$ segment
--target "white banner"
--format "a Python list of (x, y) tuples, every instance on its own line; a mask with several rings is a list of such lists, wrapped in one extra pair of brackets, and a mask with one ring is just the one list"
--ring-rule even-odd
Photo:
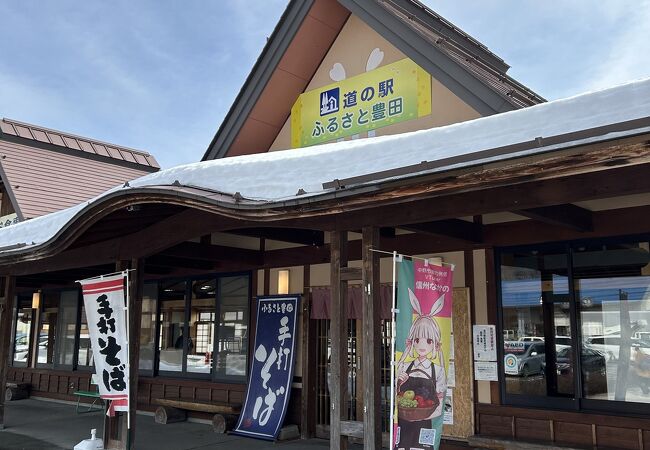
[(115, 411), (128, 411), (129, 377), (128, 362), (128, 346), (124, 288), (125, 272), (115, 275), (78, 281), (83, 287), (84, 302), (96, 373), (98, 378), (100, 397), (112, 401), (109, 413)]

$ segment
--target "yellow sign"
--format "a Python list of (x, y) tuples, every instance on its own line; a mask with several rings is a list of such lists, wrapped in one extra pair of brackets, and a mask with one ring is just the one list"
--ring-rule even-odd
[(291, 139), (293, 148), (302, 147), (335, 140), (362, 132), (421, 117), (431, 113), (431, 80), (429, 74), (409, 59), (404, 59), (360, 75), (301, 94), (293, 106), (291, 113)]

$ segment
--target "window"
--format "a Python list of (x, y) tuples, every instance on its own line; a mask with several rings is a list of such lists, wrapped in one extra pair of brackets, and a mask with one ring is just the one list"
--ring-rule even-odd
[(30, 359), (29, 351), (32, 332), (32, 319), (31, 298), (27, 297), (17, 297), (17, 309), (15, 318), (14, 337), (13, 355), (12, 359), (13, 365), (17, 367), (21, 366), (23, 367), (27, 366)]
[(139, 362), (139, 370), (144, 374), (153, 375), (155, 355), (156, 335), (156, 316), (158, 296), (158, 283), (148, 283), (144, 285), (143, 292), (141, 320), (140, 345)]
[(59, 336), (59, 341), (56, 348), (57, 361), (57, 367), (72, 369), (74, 361), (76, 338), (77, 308), (79, 301), (79, 295), (78, 290), (62, 291), (60, 297), (56, 336)]
[(248, 362), (248, 328), (250, 297), (250, 275), (245, 275), (166, 281), (160, 283), (159, 296), (157, 361), (159, 375), (184, 376), (226, 381), (245, 382)]
[(85, 308), (82, 301), (81, 306), (80, 322), (79, 343), (77, 357), (77, 361), (78, 368), (90, 368), (94, 367), (93, 353), (92, 350)]
[(503, 393), (506, 403), (555, 407), (645, 411), (642, 404), (650, 403), (650, 265), (650, 255), (648, 241), (607, 241), (575, 243), (503, 250), (499, 252), (500, 282), (500, 316), (503, 344)]

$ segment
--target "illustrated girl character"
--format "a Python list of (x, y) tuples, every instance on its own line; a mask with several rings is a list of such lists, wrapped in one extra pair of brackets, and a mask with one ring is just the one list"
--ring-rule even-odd
[[(433, 434), (429, 431), (432, 427), (432, 420), (442, 414), (447, 385), (444, 366), (444, 357), (442, 348), (440, 328), (434, 316), (440, 312), (444, 305), (444, 294), (436, 300), (429, 314), (423, 315), (419, 301), (413, 292), (409, 289), (409, 298), (414, 311), (418, 315), (411, 327), (406, 342), (406, 347), (397, 366), (397, 391), (403, 395), (408, 391), (413, 391), (415, 398), (421, 397), (427, 405), (435, 406), (433, 413), (428, 417), (422, 420), (410, 421), (398, 416), (399, 437), (394, 448), (402, 450), (433, 448), (433, 444), (429, 437)], [(439, 365), (432, 362), (437, 356)], [(413, 361), (406, 361), (410, 357), (416, 357)], [(420, 430), (427, 430), (423, 434)]]

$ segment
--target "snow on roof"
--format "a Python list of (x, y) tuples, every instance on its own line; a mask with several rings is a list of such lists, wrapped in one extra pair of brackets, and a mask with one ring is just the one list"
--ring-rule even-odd
[[(402, 134), (328, 144), (305, 148), (249, 155), (188, 164), (153, 173), (131, 181), (127, 187), (117, 187), (87, 202), (65, 210), (8, 227), (0, 230), (0, 250), (13, 251), (16, 244), (25, 244), (22, 248), (41, 244), (53, 238), (63, 226), (86, 207), (112, 192), (125, 189), (177, 184), (226, 193), (238, 192), (245, 198), (269, 203), (328, 193), (322, 188), (323, 183), (417, 164), (423, 161), (435, 161), (529, 141), (538, 137), (549, 137), (642, 118), (650, 117), (650, 78), (607, 89), (541, 104), (526, 108), (452, 125)], [(472, 163), (485, 162), (514, 156), (510, 154), (489, 158), (475, 159)], [(530, 149), (526, 154), (549, 149)], [(298, 190), (302, 189), (307, 193), (297, 197)], [(436, 170), (448, 170), (453, 166), (447, 166)]]

